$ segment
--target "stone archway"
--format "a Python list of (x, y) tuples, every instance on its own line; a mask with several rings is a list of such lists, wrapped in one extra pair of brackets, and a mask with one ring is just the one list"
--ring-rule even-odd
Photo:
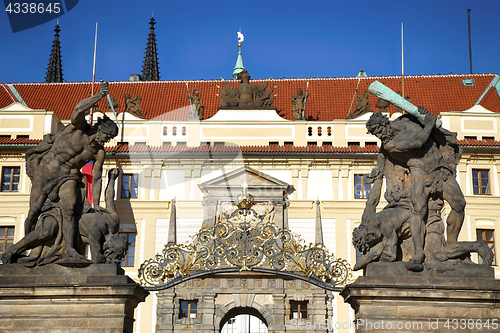
[[(219, 333), (222, 327), (227, 320), (236, 314), (243, 313), (254, 315), (263, 321), (267, 326), (269, 333), (278, 333), (300, 331), (309, 323), (323, 323), (333, 317), (332, 301), (334, 297), (332, 293), (302, 280), (285, 278), (275, 275), (264, 275), (253, 272), (240, 272), (235, 274), (218, 274), (207, 278), (193, 279), (170, 288), (158, 292), (157, 317), (156, 332), (169, 333), (177, 332), (196, 333)], [(291, 306), (292, 302), (300, 302), (307, 305), (307, 318), (296, 320), (293, 316)], [(182, 302), (188, 301), (196, 303), (196, 315), (186, 317), (182, 315)], [(307, 332), (331, 332), (325, 325), (314, 327)], [(302, 329), (296, 325), (301, 321)]]
[[(237, 317), (235, 316), (244, 315), (248, 315), (253, 316), (257, 318), (262, 322), (265, 324), (269, 331), (269, 325), (268, 323), (262, 314), (256, 309), (252, 307), (232, 307), (220, 321), (218, 324), (219, 328), (219, 332), (222, 332), (224, 325), (231, 319)], [(218, 317), (217, 319), (216, 317), (216, 327), (217, 325)]]

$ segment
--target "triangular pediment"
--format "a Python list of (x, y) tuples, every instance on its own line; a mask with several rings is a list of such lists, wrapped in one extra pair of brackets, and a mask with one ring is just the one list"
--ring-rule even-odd
[(283, 198), (284, 193), (291, 194), (294, 190), (293, 186), (248, 166), (244, 166), (233, 171), (203, 183), (199, 185), (200, 190), (204, 193), (205, 197), (212, 197), (221, 200), (233, 201), (242, 192), (244, 184), (248, 187), (248, 191), (258, 200), (274, 200)]
[(494, 112), (489, 110), (485, 108), (481, 105), (475, 105), (469, 109), (464, 111), (466, 113), (485, 113), (494, 114)]
[(200, 186), (241, 186), (245, 181), (248, 186), (283, 186), (286, 188), (289, 184), (250, 167), (248, 166), (244, 166), (237, 169), (226, 174), (213, 179), (204, 183), (200, 184)]
[(0, 112), (21, 112), (23, 113), (28, 112), (32, 112), (36, 110), (30, 108), (26, 106), (21, 103), (17, 102), (14, 102), (9, 105), (3, 108), (0, 108)]

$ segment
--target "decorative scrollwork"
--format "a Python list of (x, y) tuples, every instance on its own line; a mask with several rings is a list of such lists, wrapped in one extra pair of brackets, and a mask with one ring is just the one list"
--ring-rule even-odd
[(318, 244), (306, 246), (304, 241), (299, 236), (286, 229), (280, 229), (270, 221), (264, 222), (265, 215), (259, 215), (253, 208), (237, 208), (230, 214), (225, 214), (225, 221), (218, 222), (209, 229), (202, 229), (193, 237), (191, 242), (185, 245), (166, 245), (161, 253), (143, 263), (139, 270), (139, 278), (142, 285), (157, 290), (167, 288), (176, 284), (176, 281), (184, 281), (195, 275), (213, 274), (219, 271), (247, 271), (254, 270), (285, 275), (307, 280), (321, 287), (329, 289), (349, 283), (352, 277), (350, 265), (344, 260), (334, 258), (323, 245)]

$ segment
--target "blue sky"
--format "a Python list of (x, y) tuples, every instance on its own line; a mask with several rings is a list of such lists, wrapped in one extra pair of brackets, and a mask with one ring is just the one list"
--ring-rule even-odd
[[(500, 73), (500, 30), (498, 20), (500, 0), (449, 0), (311, 1), (236, 1), (214, 0), (210, 1), (112, 0), (80, 0), (76, 7), (59, 18), (64, 79), (69, 82), (92, 80), (92, 72), (95, 23), (99, 24), (96, 77), (111, 81), (127, 81), (130, 74), (141, 73), (149, 27), (150, 17), (154, 12), (161, 80), (187, 80), (231, 78), (237, 55), (237, 32), (240, 28), (245, 37), (243, 44), (243, 58), (245, 67), (253, 78), (282, 78), (337, 77), (354, 76), (363, 68), (369, 76), (401, 75), (401, 22), (404, 22), (405, 75), (461, 74), (470, 72), (467, 9), (471, 11), (473, 72), (478, 73)], [(0, 14), (0, 38), (2, 42), (0, 82), (43, 82), (54, 36), (55, 20), (21, 32), (12, 33), (6, 12)]]

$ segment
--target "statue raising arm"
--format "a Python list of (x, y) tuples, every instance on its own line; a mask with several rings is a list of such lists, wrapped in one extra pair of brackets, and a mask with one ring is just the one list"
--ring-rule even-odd
[(96, 94), (90, 97), (79, 102), (76, 106), (72, 114), (71, 119), (71, 124), (77, 128), (84, 130), (87, 125), (87, 121), (85, 119), (88, 110), (96, 103), (106, 96), (106, 94), (108, 91), (108, 82), (103, 82), (100, 86), (100, 91)]

